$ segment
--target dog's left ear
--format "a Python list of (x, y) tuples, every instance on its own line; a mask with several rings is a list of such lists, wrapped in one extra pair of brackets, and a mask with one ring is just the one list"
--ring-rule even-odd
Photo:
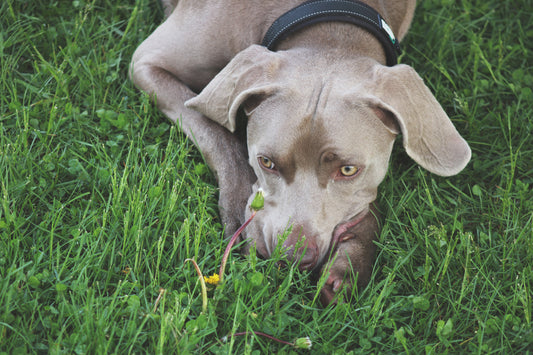
[(406, 65), (396, 65), (392, 67), (387, 67), (375, 65), (368, 94), (372, 95), (370, 104), (376, 106), (393, 114), (402, 132), (404, 146), (408, 155), (424, 168), (436, 174), (443, 176), (449, 176), (457, 174), (464, 168), (471, 158), (471, 151), (467, 143), (459, 134), (443, 109), (415, 70)]
[(197, 96), (185, 102), (185, 106), (199, 112), (222, 125), (233, 133), (236, 127), (236, 118), (239, 108), (243, 107), (248, 115), (262, 100), (278, 91), (279, 86), (274, 79), (277, 75), (282, 64), (282, 56), (259, 45), (252, 45), (235, 56), (209, 83)]

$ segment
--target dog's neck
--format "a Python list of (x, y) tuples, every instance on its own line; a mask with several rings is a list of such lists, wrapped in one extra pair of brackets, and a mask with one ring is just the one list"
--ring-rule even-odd
[[(334, 24), (341, 22), (351, 24), (356, 27), (364, 29), (370, 33), (380, 42), (386, 56), (386, 64), (390, 66), (397, 64), (397, 56), (400, 52), (400, 48), (399, 43), (390, 27), (376, 10), (364, 2), (357, 0), (309, 0), (286, 12), (273, 22), (263, 38), (262, 44), (271, 50), (275, 50), (280, 40), (304, 29), (322, 23), (326, 23), (330, 24), (329, 28), (333, 27), (335, 31), (329, 40), (338, 38), (343, 30)], [(354, 43), (354, 38), (351, 37), (347, 38), (347, 43)], [(324, 47), (325, 42), (321, 42), (321, 47)], [(323, 30), (320, 34), (324, 35)]]
[(359, 57), (366, 57), (371, 58), (381, 64), (386, 65), (386, 55), (380, 42), (374, 35), (359, 27), (350, 24), (337, 22), (317, 24), (301, 30), (282, 40), (276, 49), (287, 51), (299, 49), (308, 49), (320, 56), (341, 57), (344, 59)]

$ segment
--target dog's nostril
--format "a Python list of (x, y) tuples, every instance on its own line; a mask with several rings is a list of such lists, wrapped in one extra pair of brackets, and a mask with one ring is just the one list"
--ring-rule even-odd
[(305, 253), (301, 259), (299, 267), (302, 270), (308, 270), (313, 268), (316, 266), (318, 259), (318, 248), (314, 247), (309, 247), (309, 245), (305, 251)]

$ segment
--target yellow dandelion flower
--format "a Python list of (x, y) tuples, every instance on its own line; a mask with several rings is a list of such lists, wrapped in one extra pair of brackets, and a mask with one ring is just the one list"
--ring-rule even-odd
[(217, 285), (219, 283), (220, 279), (218, 274), (216, 273), (211, 276), (208, 277), (204, 276), (204, 279), (206, 283), (213, 285)]

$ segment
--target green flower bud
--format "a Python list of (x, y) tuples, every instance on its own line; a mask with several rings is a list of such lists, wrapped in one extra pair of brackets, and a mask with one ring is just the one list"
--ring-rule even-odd
[(312, 345), (312, 342), (309, 337), (305, 337), (303, 338), (297, 338), (294, 342), (294, 348), (299, 349), (311, 349)]
[(257, 211), (261, 210), (264, 206), (264, 197), (263, 190), (260, 188), (259, 188), (250, 206), (252, 210)]

